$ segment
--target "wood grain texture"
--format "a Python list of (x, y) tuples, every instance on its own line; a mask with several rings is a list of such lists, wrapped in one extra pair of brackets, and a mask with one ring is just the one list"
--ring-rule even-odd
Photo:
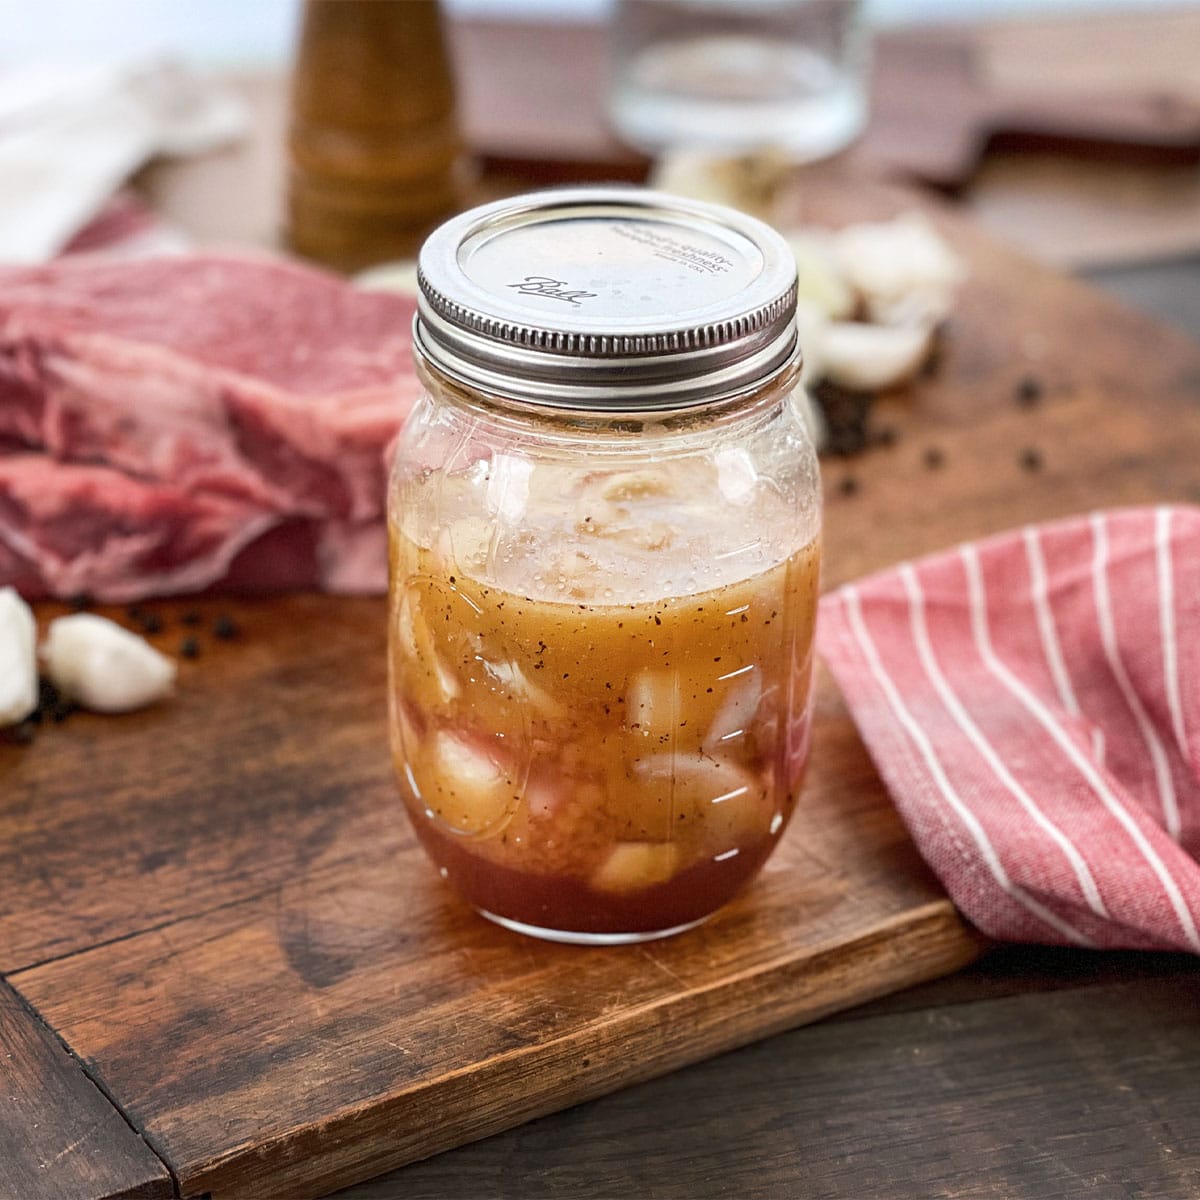
[(0, 1200), (23, 1200), (43, 1196), (64, 1200), (155, 1200), (175, 1194), (166, 1168), (90, 1080), (53, 1035), (4, 983), (0, 980)]
[[(745, 1200), (1073, 1200), (1194, 1199), (1200, 1174), (1200, 970), (1193, 964), (1170, 975), (1037, 995), (1016, 995), (861, 1019), (857, 1014), (791, 1032), (730, 1055), (556, 1115), (338, 1194), (337, 1200), (611, 1200), (623, 1196), (653, 1196), (658, 1200), (729, 1197)], [(1075, 952), (1054, 951), (1062, 961)]]

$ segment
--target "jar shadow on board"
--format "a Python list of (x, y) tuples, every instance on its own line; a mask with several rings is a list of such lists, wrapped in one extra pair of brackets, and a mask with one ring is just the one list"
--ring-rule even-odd
[(396, 779), (416, 832), (444, 878), (482, 914), (517, 931), (583, 944), (637, 941), (685, 930), (717, 910), (757, 873), (787, 826), (808, 755), (812, 648), (820, 554), (820, 490), (816, 456), (792, 394), (797, 374), (794, 261), (778, 234), (740, 213), (636, 190), (604, 188), (555, 192), (484, 206), (441, 227), (423, 249), (415, 348), (425, 390), (398, 445), (390, 489), (390, 721)]

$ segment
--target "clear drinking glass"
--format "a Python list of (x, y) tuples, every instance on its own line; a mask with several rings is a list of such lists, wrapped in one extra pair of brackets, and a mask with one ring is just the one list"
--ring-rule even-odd
[(815, 160), (840, 151), (860, 133), (867, 116), (866, 74), (867, 44), (860, 0), (618, 0), (611, 28), (610, 115), (619, 134), (632, 145), (651, 153), (678, 146), (732, 154), (769, 146), (781, 149), (798, 161)]

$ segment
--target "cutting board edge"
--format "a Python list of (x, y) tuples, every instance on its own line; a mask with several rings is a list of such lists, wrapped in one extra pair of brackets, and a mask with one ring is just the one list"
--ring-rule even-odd
[[(682, 995), (667, 996), (557, 1038), (504, 1053), (477, 1065), (341, 1112), (256, 1145), (239, 1147), (195, 1173), (175, 1163), (183, 1196), (222, 1200), (258, 1195), (266, 1184), (295, 1198), (315, 1198), (535, 1119), (646, 1081), (881, 996), (952, 973), (975, 961), (987, 947), (986, 939), (965, 922), (948, 898), (940, 898), (878, 923), (847, 942), (831, 941), (794, 957), (778, 959)], [(523, 1095), (504, 1086), (536, 1071), (548, 1077), (556, 1086)], [(695, 1017), (684, 1036), (672, 1043), (663, 1022)], [(421, 1119), (436, 1107), (442, 1116), (437, 1137), (430, 1139)], [(741, 988), (747, 992), (730, 1014), (725, 1001)], [(600, 1045), (589, 1050), (579, 1044), (600, 1033)], [(765, 998), (771, 1006), (756, 1008), (750, 1001)], [(637, 1059), (636, 1070), (624, 1069), (629, 1058)], [(488, 1108), (501, 1093), (508, 1102)]]

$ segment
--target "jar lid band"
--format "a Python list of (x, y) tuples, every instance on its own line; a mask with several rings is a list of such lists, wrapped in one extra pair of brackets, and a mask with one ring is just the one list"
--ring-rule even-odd
[(755, 389), (796, 362), (796, 266), (786, 241), (767, 225), (736, 211), (637, 188), (566, 188), (498, 202), (469, 211), (441, 226), (425, 243), (419, 261), (420, 295), (413, 333), (418, 352), (439, 370), (466, 386), (541, 405), (621, 411), (673, 409), (711, 402)]

